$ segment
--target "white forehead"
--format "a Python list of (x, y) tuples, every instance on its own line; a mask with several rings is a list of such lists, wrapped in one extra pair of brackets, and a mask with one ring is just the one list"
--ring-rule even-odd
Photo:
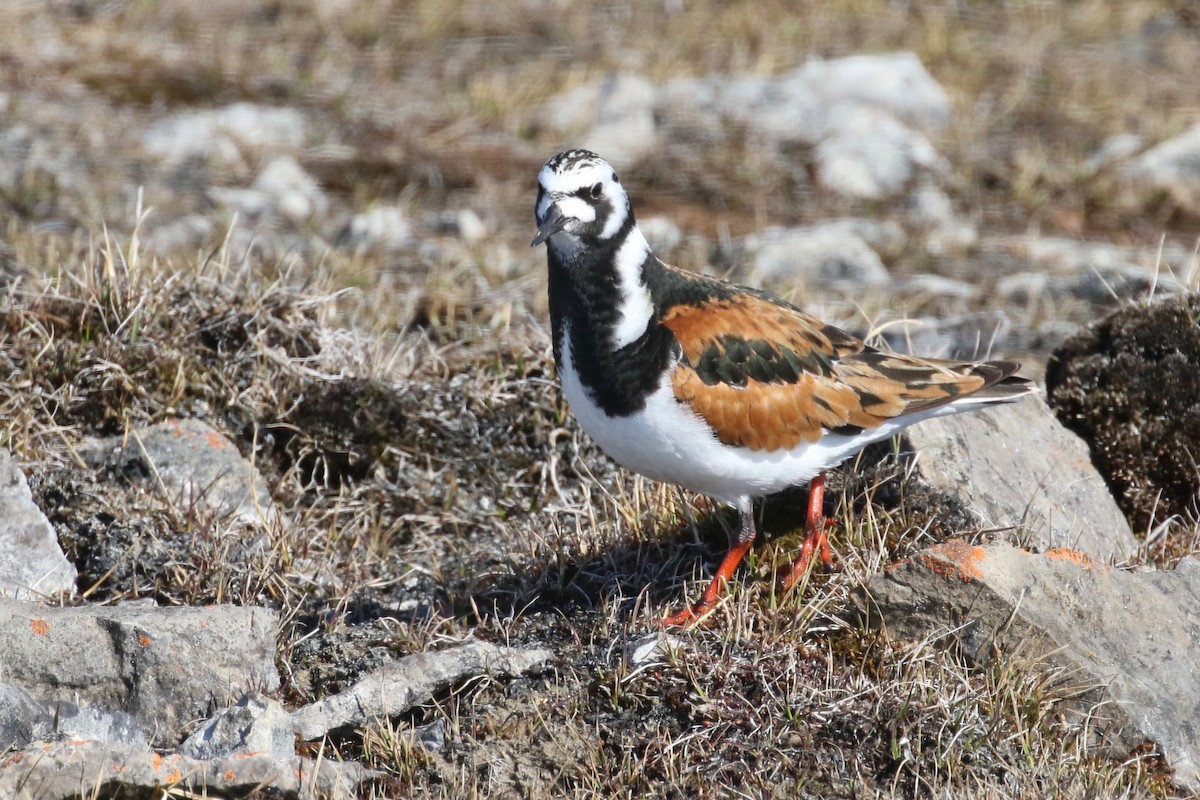
[(552, 161), (543, 166), (538, 175), (539, 184), (548, 193), (570, 194), (581, 188), (592, 185), (598, 182), (605, 183), (610, 182), (614, 174), (613, 168), (601, 159), (596, 158), (574, 162), (565, 168), (561, 165), (556, 169)]

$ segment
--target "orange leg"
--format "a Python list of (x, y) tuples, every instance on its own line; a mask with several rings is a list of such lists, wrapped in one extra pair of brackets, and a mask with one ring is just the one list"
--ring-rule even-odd
[(663, 620), (664, 626), (690, 626), (713, 609), (724, 586), (730, 579), (752, 545), (757, 535), (751, 505), (746, 503), (746, 508), (739, 508), (739, 521), (733, 544), (718, 568), (716, 574), (703, 593), (699, 602), (672, 615)]
[(823, 471), (810, 482), (810, 490), (806, 521), (806, 534), (800, 553), (782, 582), (782, 588), (787, 591), (808, 571), (814, 552), (819, 552), (821, 560), (826, 565), (831, 564), (832, 558), (829, 544), (824, 530), (826, 522), (823, 512), (825, 481), (825, 475)]

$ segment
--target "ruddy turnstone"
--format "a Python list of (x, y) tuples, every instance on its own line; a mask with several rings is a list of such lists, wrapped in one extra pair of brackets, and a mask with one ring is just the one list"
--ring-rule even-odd
[(757, 537), (751, 499), (810, 483), (805, 540), (784, 585), (803, 575), (815, 551), (830, 561), (823, 511), (824, 472), (867, 446), (925, 419), (1014, 401), (1036, 389), (1028, 380), (1014, 376), (1020, 365), (1010, 361), (968, 362), (919, 358), (879, 350), (767, 293), (665, 265), (653, 253), (636, 223), (629, 198), (612, 167), (595, 153), (577, 148), (552, 157), (539, 171), (535, 216), (538, 229), (531, 246), (547, 243), (553, 350), (563, 391), (582, 428), (618, 463), (652, 479), (673, 483), (733, 505), (739, 516), (731, 547), (698, 603), (665, 619), (666, 625), (688, 625), (712, 609), (722, 589)]

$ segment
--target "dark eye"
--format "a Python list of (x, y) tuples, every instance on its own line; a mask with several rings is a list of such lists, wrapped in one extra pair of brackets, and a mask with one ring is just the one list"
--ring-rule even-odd
[(621, 183), (620, 182), (618, 177), (615, 172), (612, 175), (612, 181), (617, 184)]
[(603, 184), (598, 182), (590, 188), (590, 196), (593, 200), (598, 199), (602, 196), (603, 192)]

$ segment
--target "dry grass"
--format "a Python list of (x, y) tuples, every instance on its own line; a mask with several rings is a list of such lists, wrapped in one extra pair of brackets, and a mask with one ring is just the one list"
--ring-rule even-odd
[[(0, 4), (3, 107), (51, 151), (0, 182), (0, 204), (7, 216), (0, 266), (12, 279), (0, 309), (0, 406), (5, 442), (27, 465), (34, 490), (79, 566), (88, 602), (152, 597), (162, 604), (269, 603), (286, 621), (278, 659), (292, 704), (337, 691), (386, 659), (472, 636), (553, 647), (560, 659), (551, 673), (509, 682), (471, 682), (402, 720), (381, 720), (324, 748), (387, 772), (377, 797), (1165, 797), (1173, 794), (1152, 751), (1110, 761), (1091, 750), (1087, 727), (1056, 713), (1061, 689), (1016, 657), (980, 670), (935, 643), (895, 647), (845, 621), (849, 592), (868, 575), (958, 528), (888, 466), (849, 472), (837, 497), (836, 567), (779, 597), (770, 578), (794, 548), (799, 501), (779, 499), (765, 509), (769, 541), (756, 548), (709, 625), (684, 634), (658, 661), (633, 667), (624, 654), (670, 608), (697, 595), (724, 546), (729, 517), (704, 501), (617, 471), (573, 425), (554, 385), (545, 330), (544, 263), (527, 249), (533, 171), (561, 142), (533, 122), (545, 99), (613, 71), (632, 70), (655, 80), (717, 72), (780, 73), (806, 56), (912, 49), (952, 94), (956, 114), (937, 146), (954, 167), (951, 190), (960, 211), (992, 232), (1040, 231), (1143, 241), (1189, 221), (1165, 202), (1146, 213), (1125, 208), (1105, 181), (1084, 181), (1080, 167), (1107, 135), (1133, 131), (1153, 142), (1181, 129), (1200, 102), (1200, 57), (1193, 14), (1178, 3), (758, 3), (566, 4), (531, 2), (80, 2)], [(333, 217), (399, 198), (415, 217), (445, 209), (474, 208), (491, 231), (484, 244), (397, 255), (333, 247), (312, 230), (257, 229), (258, 245), (244, 248), (204, 190), (247, 183), (272, 153), (247, 152), (241, 165), (206, 164), (161, 175), (140, 150), (137, 133), (169, 112), (245, 100), (302, 108), (316, 131), (296, 156), (330, 196)], [(174, 416), (191, 415), (216, 423), (258, 464), (291, 522), (260, 532), (253, 548), (228, 521), (81, 470), (73, 453), (83, 439)], [(831, 211), (891, 212), (795, 202), (794, 187), (733, 146), (695, 158), (650, 159), (626, 177), (646, 214), (662, 212), (703, 235), (806, 221)], [(947, 315), (975, 309), (945, 300), (816, 297), (819, 312), (850, 322), (914, 309)], [(136, 243), (148, 227), (192, 214), (214, 220), (203, 248), (154, 259)], [(707, 246), (680, 251), (684, 264), (737, 273), (738, 263), (711, 263)], [(433, 752), (413, 742), (416, 728), (441, 720), (446, 743)], [(900, 274), (928, 267), (926, 253), (900, 251), (889, 264)], [(1094, 314), (1040, 302), (1030, 319)]]

